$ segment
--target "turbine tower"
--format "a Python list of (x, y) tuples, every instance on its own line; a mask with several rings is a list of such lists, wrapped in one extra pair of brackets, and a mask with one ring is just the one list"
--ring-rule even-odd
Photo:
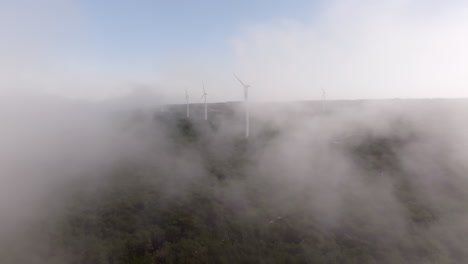
[(205, 90), (204, 82), (202, 82), (203, 88), (203, 93), (201, 98), (203, 99), (204, 97), (204, 115), (206, 121), (207, 119), (207, 94)]
[(324, 110), (325, 106), (326, 97), (326, 93), (324, 89), (321, 89), (322, 93), (322, 111)]
[(189, 101), (189, 97), (187, 89), (185, 89), (186, 95), (185, 100), (186, 98), (186, 112), (188, 120), (190, 118), (190, 114)]
[(244, 95), (245, 113), (245, 137), (248, 138), (249, 136), (249, 113), (248, 94), (248, 90), (250, 87), (250, 85), (246, 84), (248, 85), (244, 84), (233, 72), (234, 77), (239, 81), (244, 88)]

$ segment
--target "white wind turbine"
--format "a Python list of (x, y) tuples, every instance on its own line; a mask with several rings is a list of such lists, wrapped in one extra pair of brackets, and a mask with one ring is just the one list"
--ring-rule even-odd
[(246, 84), (248, 85), (244, 84), (233, 72), (233, 74), (235, 77), (241, 84), (244, 88), (244, 95), (245, 113), (245, 137), (248, 138), (249, 136), (249, 113), (248, 94), (248, 90), (250, 87), (250, 85)]
[(324, 89), (321, 89), (322, 93), (322, 110), (324, 110), (325, 106), (326, 97), (326, 93)]
[(185, 89), (186, 95), (186, 99), (185, 97), (186, 101), (186, 110), (187, 118), (190, 118), (190, 114), (189, 101), (189, 97), (187, 89)]
[(202, 82), (203, 88), (203, 93), (201, 98), (204, 98), (204, 115), (206, 121), (207, 119), (207, 94), (205, 90), (204, 82)]

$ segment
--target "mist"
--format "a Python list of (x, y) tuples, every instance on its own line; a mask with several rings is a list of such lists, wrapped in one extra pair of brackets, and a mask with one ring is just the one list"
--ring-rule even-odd
[[(462, 263), (468, 260), (466, 247), (468, 186), (468, 128), (464, 122), (468, 117), (466, 95), (468, 5), (460, 1), (446, 3), (411, 1), (328, 1), (315, 8), (305, 20), (287, 16), (261, 21), (244, 21), (229, 32), (216, 51), (151, 50), (125, 51), (110, 45), (97, 48), (96, 32), (82, 1), (21, 1), (0, 3), (0, 71), (0, 263), (219, 263)], [(250, 85), (251, 137), (244, 139), (244, 105), (239, 102), (244, 93), (232, 72)], [(203, 120), (202, 81), (206, 84), (208, 95), (208, 121)], [(190, 95), (191, 119), (185, 117), (184, 92), (187, 87)], [(165, 39), (178, 33), (169, 30), (157, 38)]]
[[(382, 263), (398, 263), (409, 259), (413, 263), (464, 262), (468, 257), (461, 234), (467, 232), (465, 203), (467, 182), (466, 128), (461, 121), (468, 114), (464, 100), (329, 101), (323, 106), (318, 103), (272, 103), (254, 104), (252, 110), (252, 136), (247, 143), (242, 137), (242, 109), (240, 105), (210, 104), (210, 123), (202, 121), (202, 105), (193, 105), (193, 120), (187, 123), (184, 117), (184, 106), (175, 105), (162, 114), (158, 107), (145, 107), (133, 96), (100, 103), (66, 99), (42, 94), (17, 93), (2, 97), (1, 168), (1, 255), (6, 263), (32, 262), (37, 263), (74, 263), (81, 260), (79, 252), (85, 248), (80, 235), (61, 246), (57, 239), (67, 232), (63, 222), (82, 210), (106, 213), (108, 197), (130, 197), (131, 190), (157, 192), (157, 200), (141, 197), (142, 209), (134, 213), (135, 217), (147, 215), (150, 205), (156, 203), (161, 210), (153, 213), (156, 218), (164, 218), (164, 210), (172, 210), (200, 195), (205, 195), (227, 210), (235, 223), (256, 227), (268, 233), (282, 225), (295, 227), (302, 232), (295, 233), (307, 254), (316, 249), (310, 232), (356, 237), (375, 243), (373, 258)], [(235, 239), (226, 228), (225, 239)], [(383, 247), (391, 253), (378, 250)]]

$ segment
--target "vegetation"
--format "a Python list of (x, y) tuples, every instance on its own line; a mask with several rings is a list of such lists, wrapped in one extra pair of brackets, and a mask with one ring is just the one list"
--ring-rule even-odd
[[(173, 126), (178, 131), (174, 136), (180, 144), (195, 144), (209, 173), (198, 178), (180, 193), (172, 193), (165, 181), (167, 172), (151, 165), (138, 162), (123, 164), (109, 172), (104, 182), (96, 186), (90, 186), (83, 183), (73, 183), (64, 201), (65, 205), (64, 212), (57, 222), (41, 227), (40, 234), (49, 238), (50, 246), (38, 254), (50, 263), (58, 262), (65, 260), (69, 263), (97, 264), (190, 263), (418, 263), (459, 263), (463, 256), (439, 237), (430, 232), (431, 224), (437, 220), (437, 210), (420, 198), (405, 176), (399, 176), (395, 181), (398, 186), (396, 195), (405, 206), (404, 211), (411, 216), (407, 227), (409, 235), (395, 234), (392, 224), (380, 224), (352, 209), (354, 201), (350, 199), (344, 204), (340, 225), (326, 224), (320, 216), (297, 207), (286, 213), (280, 209), (268, 206), (268, 200), (283, 189), (271, 183), (255, 185), (242, 185), (242, 179), (253, 175), (244, 175), (244, 169), (251, 161), (248, 148), (241, 139), (233, 143), (231, 154), (219, 158), (205, 148), (193, 124), (182, 120)], [(374, 138), (363, 144), (349, 146), (349, 150), (356, 158), (356, 164), (368, 171), (385, 171), (378, 177), (395, 177), (399, 162), (393, 149), (401, 143), (392, 139)], [(239, 182), (240, 199), (227, 198), (223, 190), (233, 182)], [(277, 132), (267, 132), (264, 140), (275, 138)], [(313, 199), (305, 191), (304, 200)]]

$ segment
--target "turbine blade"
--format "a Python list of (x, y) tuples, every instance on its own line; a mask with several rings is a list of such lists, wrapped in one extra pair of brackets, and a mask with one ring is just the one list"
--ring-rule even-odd
[(233, 74), (238, 81), (245, 87), (246, 86), (233, 72)]

